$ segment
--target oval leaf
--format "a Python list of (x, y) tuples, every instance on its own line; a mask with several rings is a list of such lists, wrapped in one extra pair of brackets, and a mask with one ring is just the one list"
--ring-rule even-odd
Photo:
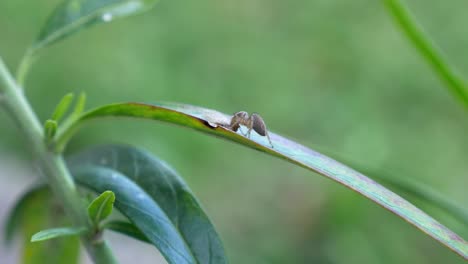
[(93, 224), (97, 227), (101, 221), (105, 219), (112, 213), (113, 205), (115, 201), (115, 194), (111, 191), (105, 191), (95, 199), (92, 201), (88, 207), (88, 216)]
[(215, 264), (227, 263), (222, 243), (216, 231), (189, 188), (178, 174), (164, 162), (156, 158), (151, 153), (129, 146), (109, 145), (105, 146), (95, 147), (72, 157), (69, 160), (70, 167), (73, 173), (75, 167), (99, 166), (108, 168), (118, 172), (130, 179), (143, 189), (161, 208), (180, 233), (188, 247), (198, 263), (217, 263)]
[(63, 227), (59, 228), (55, 228), (44, 230), (41, 231), (35, 234), (31, 237), (31, 242), (35, 242), (47, 240), (66, 236), (73, 236), (80, 235), (87, 231), (87, 227)]
[(65, 0), (54, 11), (49, 18), (32, 47), (32, 53), (70, 35), (80, 30), (90, 26), (111, 21), (115, 19), (128, 16), (148, 10), (158, 1), (155, 0)]
[(248, 138), (227, 128), (231, 117), (214, 110), (182, 104), (168, 104), (119, 103), (100, 107), (83, 114), (79, 120), (66, 129), (61, 134), (62, 143), (67, 140), (78, 126), (85, 121), (105, 117), (130, 117), (143, 118), (164, 121), (184, 126), (227, 139), (283, 159), (320, 174), (333, 180), (359, 193), (400, 217), (463, 257), (468, 260), (468, 243), (459, 236), (407, 201), (364, 175), (332, 159), (297, 143), (273, 133), (269, 133), (274, 148), (271, 147), (267, 139), (254, 133)]
[(132, 181), (117, 171), (103, 167), (89, 165), (91, 166), (78, 166), (70, 168), (77, 182), (97, 192), (102, 192), (106, 190), (112, 190), (118, 198), (114, 203), (117, 209), (135, 224), (160, 251), (169, 263), (188, 263), (197, 263), (180, 234), (176, 228), (164, 212), (146, 192)]

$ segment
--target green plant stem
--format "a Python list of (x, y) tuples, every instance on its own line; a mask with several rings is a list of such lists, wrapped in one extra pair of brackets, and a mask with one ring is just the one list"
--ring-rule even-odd
[(390, 12), (406, 36), (431, 66), (443, 81), (447, 84), (447, 88), (468, 108), (468, 87), (462, 78), (456, 74), (456, 71), (443, 59), (442, 52), (438, 50), (434, 44), (430, 41), (429, 37), (425, 36), (422, 29), (417, 24), (411, 13), (400, 0), (384, 0), (384, 2)]
[[(76, 186), (64, 162), (62, 155), (50, 151), (45, 143), (44, 135), (42, 126), (19, 86), (18, 86), (0, 57), (0, 96), (5, 107), (24, 135), (26, 143), (30, 146), (35, 158), (37, 158), (41, 169), (53, 191), (62, 203), (67, 213), (72, 219), (76, 226), (90, 226), (84, 207), (77, 192)], [(88, 252), (95, 263), (117, 263), (109, 248), (103, 240), (97, 241), (91, 241), (89, 237), (83, 235), (82, 240), (86, 247)]]

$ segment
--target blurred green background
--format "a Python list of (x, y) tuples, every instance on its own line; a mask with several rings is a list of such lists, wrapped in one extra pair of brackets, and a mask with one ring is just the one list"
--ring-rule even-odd
[[(175, 101), (207, 107), (230, 113), (241, 110), (261, 113), (269, 129), (317, 150), (332, 154), (395, 177), (410, 178), (431, 186), (467, 209), (468, 195), (468, 120), (466, 110), (447, 90), (396, 27), (380, 1), (276, 0), (203, 0), (182, 2), (162, 0), (151, 12), (86, 30), (47, 49), (33, 67), (27, 82), (26, 92), (41, 119), (49, 117), (56, 103), (65, 93), (85, 91), (88, 96), (88, 107), (120, 101)], [(397, 217), (342, 186), (285, 162), (231, 143), (167, 124), (135, 120), (107, 121), (89, 124), (72, 142), (68, 151), (73, 152), (94, 144), (117, 142), (133, 144), (147, 149), (174, 166), (186, 180), (204, 205), (220, 233), (232, 263), (463, 263), (462, 259)], [(468, 61), (467, 2), (462, 0), (440, 1), (412, 0), (408, 3), (421, 23), (451, 61), (468, 79)], [(58, 0), (2, 0), (0, 4), (0, 54), (13, 70)], [(12, 123), (4, 113), (0, 113), (0, 156), (21, 159), (25, 166), (30, 166), (31, 157)], [(412, 201), (467, 239), (468, 227), (409, 196)], [(0, 185), (13, 175), (0, 173)]]

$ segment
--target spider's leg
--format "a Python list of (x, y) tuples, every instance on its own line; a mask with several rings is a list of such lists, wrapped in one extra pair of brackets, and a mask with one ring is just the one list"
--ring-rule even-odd
[(232, 131), (237, 132), (240, 126), (240, 121), (238, 117), (237, 116), (233, 116), (230, 122), (230, 123), (229, 127)]
[(244, 136), (247, 136), (247, 134), (248, 133), (244, 132), (243, 126), (242, 128), (239, 124), (239, 133)]
[(233, 131), (236, 132), (240, 132), (241, 135), (246, 136), (245, 132), (244, 134), (241, 127), (242, 121), (241, 119), (235, 116), (234, 116), (231, 121), (229, 128)]
[(248, 135), (248, 132), (246, 132), (244, 133), (241, 129), (241, 134), (246, 137), (250, 137)]
[(253, 123), (254, 119), (253, 121), (252, 116), (250, 116), (246, 121), (246, 126), (248, 127), (247, 136), (249, 139), (250, 137), (250, 135), (253, 128)]
[(274, 148), (274, 147), (271, 140), (267, 131), (265, 131), (265, 135), (267, 138), (272, 148)]

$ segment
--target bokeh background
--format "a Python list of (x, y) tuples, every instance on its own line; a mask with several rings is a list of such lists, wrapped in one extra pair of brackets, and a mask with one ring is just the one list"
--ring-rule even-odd
[[(65, 93), (85, 91), (88, 96), (88, 107), (120, 101), (175, 101), (207, 107), (230, 113), (241, 110), (261, 113), (271, 130), (337, 158), (345, 158), (378, 172), (418, 181), (431, 186), (466, 209), (468, 198), (468, 120), (466, 110), (447, 90), (396, 27), (381, 1), (279, 0), (222, 0), (164, 1), (148, 13), (89, 29), (48, 48), (34, 66), (28, 79), (26, 92), (42, 121), (49, 117), (57, 102)], [(303, 169), (244, 147), (186, 129), (161, 123), (135, 120), (107, 120), (89, 125), (76, 136), (68, 149), (70, 153), (95, 144), (122, 142), (146, 148), (178, 170), (199, 198), (219, 231), (232, 263), (463, 263), (463, 260), (402, 220), (344, 187)], [(468, 59), (467, 2), (462, 0), (439, 1), (409, 0), (409, 4), (421, 23), (461, 73), (468, 77)], [(0, 54), (13, 70), (58, 0), (2, 0), (0, 4)], [(0, 113), (0, 211), (2, 217), (18, 196), (36, 177), (29, 152), (11, 121), (4, 113)], [(157, 256), (152, 248), (112, 234), (112, 241), (124, 263), (134, 263), (136, 256), (143, 263), (155, 263)], [(406, 197), (468, 240), (468, 227), (412, 197)], [(18, 263), (18, 250), (1, 246), (0, 263)]]

